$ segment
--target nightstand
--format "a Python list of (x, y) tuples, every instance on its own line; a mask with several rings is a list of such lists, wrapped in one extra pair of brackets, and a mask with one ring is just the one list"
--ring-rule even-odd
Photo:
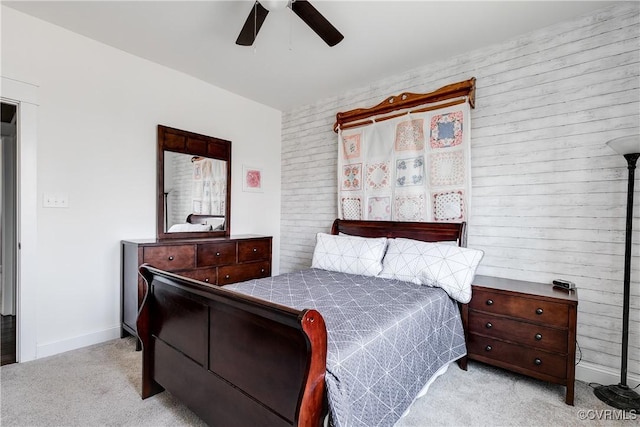
[(476, 276), (472, 286), (472, 300), (461, 308), (467, 346), (468, 358), (553, 383), (566, 386), (566, 403), (573, 406), (575, 375), (576, 325), (578, 299), (576, 290), (568, 291), (553, 288), (551, 284), (538, 283), (485, 276)]

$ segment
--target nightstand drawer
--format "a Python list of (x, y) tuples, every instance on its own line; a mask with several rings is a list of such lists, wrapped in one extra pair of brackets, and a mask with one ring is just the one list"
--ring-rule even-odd
[(219, 267), (218, 270), (218, 278), (217, 285), (223, 285), (258, 278), (268, 277), (271, 274), (270, 261), (260, 262), (243, 264), (239, 265)]
[(220, 242), (222, 243), (200, 244), (198, 245), (197, 254), (197, 263), (199, 267), (204, 267), (234, 264), (236, 263), (236, 242)]
[(494, 361), (499, 361), (514, 367), (518, 367), (534, 373), (548, 375), (557, 378), (566, 378), (567, 358), (564, 356), (505, 342), (498, 340), (469, 333), (467, 346), (469, 353), (477, 356), (479, 361), (483, 358), (487, 358)]
[(166, 246), (153, 246), (144, 248), (143, 262), (160, 269), (170, 271), (174, 271), (183, 269), (187, 269), (195, 267), (195, 245), (168, 245)]
[(536, 324), (524, 322), (480, 312), (469, 310), (469, 332), (495, 338), (499, 338), (532, 347), (560, 353), (567, 353), (567, 330), (550, 328)]
[(557, 303), (518, 296), (514, 296), (482, 289), (474, 288), (472, 300), (468, 305), (471, 309), (529, 320), (535, 322), (553, 326), (564, 327), (568, 326), (569, 312), (569, 307), (565, 304)]

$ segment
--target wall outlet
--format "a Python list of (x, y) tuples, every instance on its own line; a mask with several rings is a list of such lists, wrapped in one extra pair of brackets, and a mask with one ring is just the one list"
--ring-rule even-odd
[(68, 195), (60, 193), (45, 193), (43, 199), (43, 207), (48, 208), (46, 207), (53, 208), (68, 208), (69, 204)]

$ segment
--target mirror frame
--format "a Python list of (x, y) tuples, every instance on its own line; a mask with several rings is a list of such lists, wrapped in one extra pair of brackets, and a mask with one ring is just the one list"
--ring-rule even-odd
[[(181, 130), (161, 125), (158, 125), (157, 142), (157, 188), (156, 192), (157, 212), (157, 240), (226, 237), (230, 237), (231, 187), (231, 141), (221, 139)], [(184, 232), (166, 233), (164, 221), (165, 214), (164, 191), (164, 151), (168, 151), (223, 160), (227, 162), (227, 180), (225, 222), (225, 229), (218, 231)]]

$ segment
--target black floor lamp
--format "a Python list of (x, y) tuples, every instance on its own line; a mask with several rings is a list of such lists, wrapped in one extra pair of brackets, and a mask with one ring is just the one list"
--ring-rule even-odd
[(628, 183), (625, 252), (624, 277), (623, 324), (621, 374), (620, 383), (616, 385), (600, 386), (594, 389), (594, 394), (602, 401), (616, 408), (629, 411), (640, 412), (640, 395), (628, 387), (627, 382), (628, 343), (629, 325), (630, 285), (631, 262), (634, 184), (634, 173), (637, 161), (640, 156), (640, 135), (634, 135), (613, 139), (606, 144), (618, 153), (623, 155), (628, 163)]

